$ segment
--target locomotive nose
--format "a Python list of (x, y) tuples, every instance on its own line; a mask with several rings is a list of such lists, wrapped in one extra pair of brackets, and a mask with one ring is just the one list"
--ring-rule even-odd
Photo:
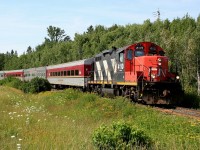
[(168, 59), (164, 56), (152, 56), (150, 57), (146, 57), (147, 61), (144, 62), (147, 64), (147, 65), (149, 69), (148, 73), (149, 79), (149, 81), (158, 82), (162, 81), (166, 81), (167, 80), (168, 64)]

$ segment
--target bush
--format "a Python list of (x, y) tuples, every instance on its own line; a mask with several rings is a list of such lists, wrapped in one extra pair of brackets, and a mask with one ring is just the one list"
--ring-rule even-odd
[(19, 89), (21, 89), (21, 88), (23, 84), (23, 83), (20, 79), (12, 77), (8, 77), (2, 80), (0, 80), (0, 85), (4, 85)]
[(133, 147), (138, 147), (138, 146), (142, 147), (149, 148), (152, 146), (152, 141), (143, 131), (136, 128), (126, 123), (122, 122), (115, 122), (109, 127), (104, 125), (100, 126), (97, 130), (96, 129), (93, 135), (93, 142), (96, 147), (101, 150), (102, 149), (133, 149)]
[(38, 93), (44, 91), (49, 91), (51, 90), (51, 86), (48, 80), (41, 78), (38, 77), (34, 78), (29, 82), (24, 82), (17, 78), (12, 77), (8, 77), (2, 80), (0, 80), (0, 85), (4, 85), (19, 89), (23, 91), (25, 93)]
[(38, 93), (44, 91), (49, 91), (51, 90), (51, 86), (49, 82), (48, 81), (48, 80), (41, 78), (35, 77), (37, 78), (33, 78), (30, 82), (25, 82), (22, 88), (22, 90), (26, 93)]
[(25, 93), (29, 93), (30, 82), (24, 82), (21, 88), (21, 90)]
[(200, 108), (200, 97), (195, 93), (191, 93), (193, 92), (189, 93), (186, 93), (184, 96), (184, 98), (181, 106), (191, 108)]

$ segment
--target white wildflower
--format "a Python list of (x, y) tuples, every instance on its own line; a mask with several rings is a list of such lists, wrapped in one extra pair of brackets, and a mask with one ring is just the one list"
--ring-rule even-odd
[(11, 138), (15, 138), (15, 135), (12, 135)]

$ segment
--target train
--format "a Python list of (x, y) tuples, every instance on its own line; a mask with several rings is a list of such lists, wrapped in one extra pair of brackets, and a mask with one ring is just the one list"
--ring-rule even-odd
[(109, 50), (105, 50), (91, 58), (70, 62), (59, 64), (27, 69), (3, 71), (0, 71), (0, 80), (10, 76), (18, 78), (23, 81), (29, 81), (36, 77), (47, 79), (54, 88), (66, 88), (73, 87), (82, 89), (84, 91), (99, 93), (101, 96), (106, 95), (124, 96), (129, 98), (131, 101), (140, 102), (147, 104), (175, 104), (180, 103), (179, 98), (183, 92), (179, 76), (177, 72), (171, 72), (169, 68), (169, 59), (162, 48), (154, 43), (150, 42), (140, 42), (119, 48), (113, 47)]

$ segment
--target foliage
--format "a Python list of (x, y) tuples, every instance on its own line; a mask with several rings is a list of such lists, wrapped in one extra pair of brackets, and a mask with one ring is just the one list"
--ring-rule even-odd
[(2, 80), (0, 80), (0, 85), (4, 85), (19, 89), (21, 89), (21, 88), (23, 85), (23, 83), (20, 79), (12, 77), (8, 77)]
[(184, 97), (183, 101), (181, 105), (184, 107), (193, 108), (199, 108), (200, 106), (200, 98), (196, 93), (195, 91), (187, 93), (184, 95)]
[(4, 70), (3, 69), (5, 63), (4, 60), (5, 62), (4, 58), (5, 60), (5, 55), (0, 53), (0, 70)]
[(25, 82), (23, 85), (22, 90), (26, 93), (37, 93), (45, 91), (49, 91), (51, 90), (51, 86), (49, 82), (48, 81), (48, 80), (42, 78), (36, 77), (37, 78), (33, 78), (30, 82)]
[(165, 50), (167, 55), (171, 61), (173, 67), (176, 61), (178, 65), (177, 69), (180, 76), (183, 87), (186, 92), (197, 88), (197, 78), (196, 76), (197, 72), (200, 68), (197, 64), (200, 64), (200, 59), (198, 59), (200, 56), (200, 15), (195, 19), (186, 14), (183, 18), (176, 18), (170, 22), (168, 19), (162, 20), (156, 20), (155, 22), (151, 22), (149, 19), (144, 21), (143, 24), (130, 24), (123, 26), (117, 25), (115, 24), (110, 27), (106, 27), (101, 25), (94, 26), (90, 25), (83, 34), (75, 33), (73, 41), (66, 35), (64, 30), (58, 27), (49, 26), (47, 29), (47, 33), (48, 37), (43, 42), (43, 43), (34, 48), (28, 47), (27, 49), (27, 53), (19, 56), (12, 50), (12, 51), (0, 56), (0, 69), (8, 70), (13, 69), (18, 69), (36, 67), (49, 65), (62, 63), (70, 61), (92, 57), (102, 51), (106, 49), (110, 49), (114, 46), (119, 48), (128, 45), (138, 42), (145, 41), (150, 41), (155, 43), (160, 46)]
[(69, 40), (71, 39), (67, 36), (66, 38), (65, 31), (58, 27), (49, 26), (47, 29), (48, 34), (49, 38), (50, 39), (46, 38), (45, 37), (46, 41), (53, 42), (58, 42), (64, 39)]
[(4, 85), (9, 86), (14, 88), (19, 89), (26, 93), (37, 93), (45, 91), (49, 91), (51, 90), (51, 86), (49, 82), (48, 81), (48, 80), (42, 78), (38, 78), (38, 77), (32, 79), (31, 81), (27, 82), (22, 82), (20, 79), (12, 77), (8, 77), (2, 80), (0, 80), (0, 85)]
[(151, 146), (152, 142), (151, 138), (146, 135), (143, 131), (124, 122), (115, 122), (109, 127), (105, 125), (100, 126), (94, 133), (93, 136), (93, 141), (97, 148), (101, 150), (104, 149), (128, 149), (132, 149), (135, 147), (139, 146), (143, 147), (148, 148)]

